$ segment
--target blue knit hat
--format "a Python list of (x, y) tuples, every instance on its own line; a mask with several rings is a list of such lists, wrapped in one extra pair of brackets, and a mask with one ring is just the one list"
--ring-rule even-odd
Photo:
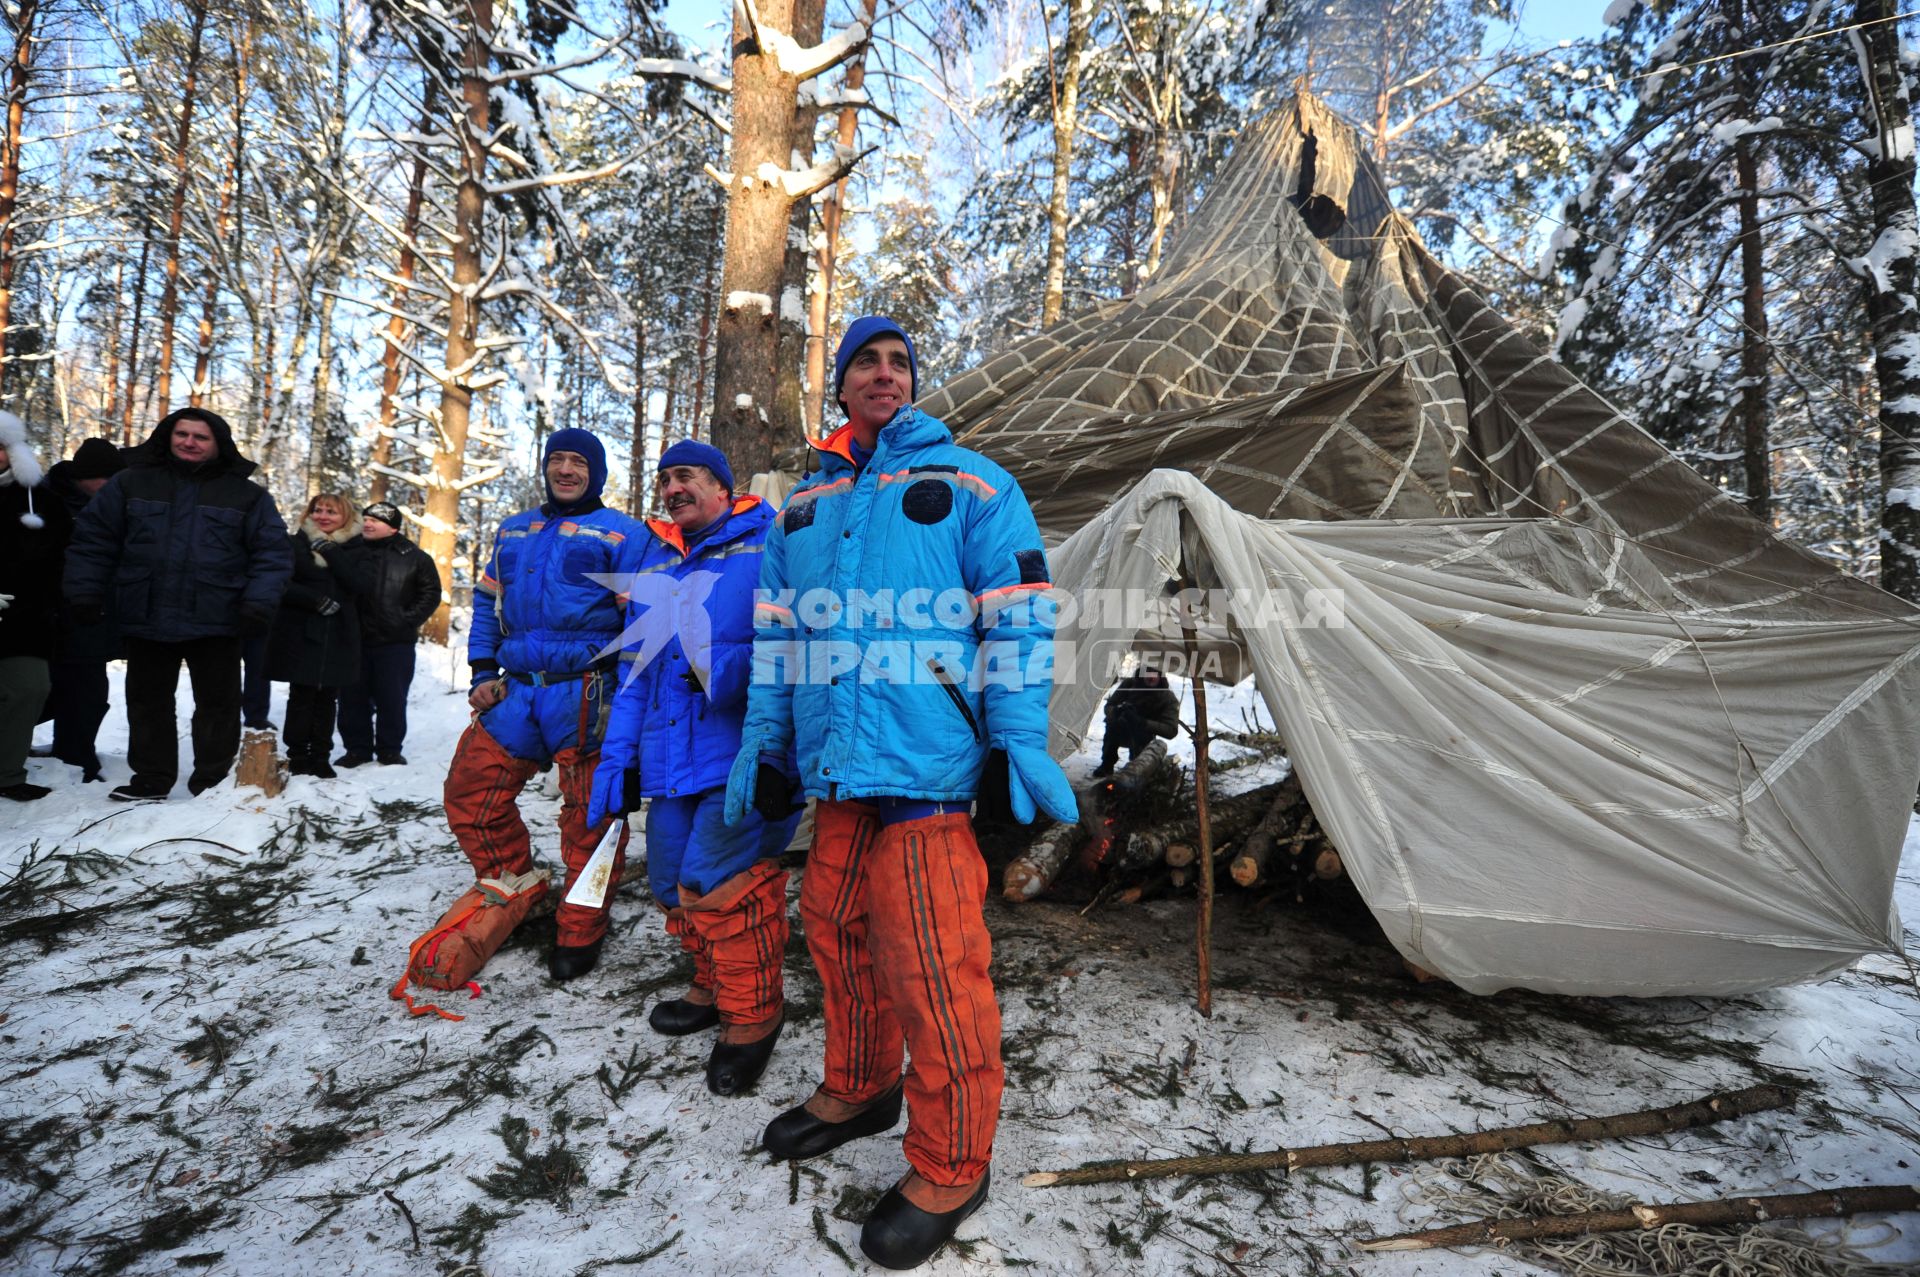
[(844, 333), (835, 355), (834, 390), (837, 401), (849, 365), (852, 359), (862, 348), (883, 337), (897, 337), (905, 344), (909, 360), (912, 383), (908, 397), (911, 403), (919, 388), (917, 357), (912, 339), (900, 325), (885, 316), (867, 316), (855, 320)]
[(734, 488), (733, 474), (725, 456), (718, 448), (694, 439), (683, 439), (674, 443), (661, 454), (658, 465), (660, 470), (679, 465), (695, 465), (707, 468), (730, 493)]
[[(585, 458), (589, 468), (589, 483), (579, 502), (595, 500), (601, 497), (607, 476), (607, 466), (604, 447), (597, 437), (584, 429), (566, 428), (555, 432), (547, 438), (542, 455), (543, 486), (545, 465), (556, 451), (573, 452)], [(548, 484), (546, 491), (549, 502), (560, 504)]]

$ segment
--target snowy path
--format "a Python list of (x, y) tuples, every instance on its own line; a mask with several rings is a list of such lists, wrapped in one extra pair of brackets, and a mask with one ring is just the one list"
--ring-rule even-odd
[[(798, 936), (788, 954), (791, 1025), (757, 1095), (720, 1103), (701, 1082), (707, 1039), (663, 1041), (645, 1027), (647, 1007), (684, 977), (639, 883), (623, 887), (606, 961), (591, 978), (557, 989), (543, 977), (550, 923), (527, 927), (491, 964), (462, 1024), (410, 1019), (386, 996), (408, 944), (463, 887), (462, 863), (437, 811), (439, 781), (465, 715), (441, 653), (424, 649), (407, 768), (366, 768), (329, 783), (302, 778), (271, 804), (231, 788), (146, 809), (115, 806), (61, 765), (36, 761), (32, 778), (64, 787), (42, 804), (0, 810), (0, 1272), (413, 1274), (471, 1267), (496, 1277), (669, 1269), (705, 1275), (859, 1271), (858, 1219), (902, 1168), (896, 1131), (794, 1169), (753, 1151), (767, 1119), (811, 1090), (820, 1047), (819, 994)], [(1220, 905), (1215, 1018), (1192, 1010), (1191, 900), (1096, 910), (990, 902), (1010, 1074), (992, 1198), (931, 1273), (1374, 1272), (1396, 1276), (1534, 1271), (1511, 1257), (1443, 1253), (1352, 1258), (1352, 1240), (1422, 1220), (1398, 1168), (1029, 1191), (1019, 1174), (1104, 1158), (1295, 1145), (1640, 1108), (1770, 1079), (1803, 1088), (1799, 1108), (1688, 1135), (1543, 1150), (1545, 1161), (1590, 1183), (1653, 1200), (1920, 1180), (1920, 995), (1901, 966), (1880, 960), (1819, 985), (1721, 1001), (1474, 998), (1442, 986), (1413, 986), (1362, 910), (1331, 900), (1315, 911), (1229, 892)], [(1920, 1265), (1920, 1222), (1909, 1216), (1873, 1257)], [(1900, 889), (1904, 916), (1920, 920), (1920, 838), (1910, 838)], [(110, 784), (124, 779), (124, 721), (117, 706), (102, 737)], [(552, 845), (555, 798), (548, 779), (531, 810), (537, 845)], [(1241, 707), (1227, 696), (1214, 718), (1235, 727)], [(1889, 1238), (1885, 1225), (1860, 1225), (1857, 1240)]]

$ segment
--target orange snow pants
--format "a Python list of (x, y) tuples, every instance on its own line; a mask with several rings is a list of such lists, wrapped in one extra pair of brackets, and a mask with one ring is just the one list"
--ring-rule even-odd
[[(683, 882), (679, 888), (683, 924), (697, 942), (696, 980), (705, 975), (704, 987), (712, 989), (722, 1024), (758, 1024), (781, 1014), (784, 1004), (782, 964), (789, 931), (786, 909), (787, 872), (774, 861), (762, 860), (702, 895)], [(670, 914), (669, 933), (675, 933)]]
[[(525, 872), (534, 868), (529, 833), (515, 802), (527, 782), (539, 771), (539, 762), (513, 756), (476, 720), (460, 738), (443, 790), (444, 805), (452, 832), (480, 880)], [(608, 826), (588, 827), (585, 818), (598, 751), (586, 753), (571, 745), (555, 754), (562, 796), (560, 820), (561, 848), (565, 872), (562, 895), (571, 888)], [(598, 909), (561, 903), (557, 911), (557, 944), (576, 948), (598, 941), (608, 930), (612, 891)], [(610, 881), (617, 882), (623, 865), (627, 836), (623, 830)]]
[(882, 827), (873, 808), (854, 802), (818, 802), (815, 837), (807, 861), (799, 900), (808, 946), (823, 983), (826, 1030), (825, 1095), (852, 1105), (864, 1105), (888, 1091), (900, 1076), (903, 1044), (910, 1059), (904, 1089), (909, 1117), (903, 1152), (915, 1171), (930, 1184), (953, 1187), (975, 1183), (989, 1167), (1004, 1081), (1000, 1050), (1001, 1021), (989, 974), (990, 940), (982, 912), (989, 878), (966, 813), (949, 813)]

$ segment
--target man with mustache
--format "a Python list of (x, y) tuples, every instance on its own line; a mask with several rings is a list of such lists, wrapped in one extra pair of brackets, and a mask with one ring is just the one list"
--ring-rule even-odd
[[(587, 807), (616, 675), (625, 600), (602, 581), (624, 578), (636, 568), (646, 531), (636, 520), (601, 503), (607, 468), (603, 444), (585, 429), (558, 430), (546, 439), (543, 469), (547, 501), (503, 521), (475, 589), (469, 648), (473, 720), (458, 744), (445, 784), (443, 801), (454, 834), (480, 880), (516, 880), (534, 869), (528, 831), (516, 807), (517, 794), (545, 764), (558, 764), (562, 802), (559, 824), (566, 891), (589, 861), (607, 822), (588, 819)], [(548, 958), (549, 975), (557, 981), (572, 980), (594, 969), (609, 922), (610, 898), (595, 908), (563, 903), (557, 908), (557, 943)], [(616, 856), (612, 880), (617, 882), (622, 860)]]
[(835, 391), (849, 423), (815, 445), (821, 464), (792, 494), (767, 542), (756, 611), (755, 669), (743, 739), (727, 788), (728, 819), (743, 819), (750, 805), (771, 820), (792, 806), (782, 761), (794, 750), (806, 794), (820, 801), (800, 899), (809, 950), (824, 983), (825, 1079), (810, 1099), (770, 1123), (763, 1143), (776, 1158), (807, 1158), (893, 1126), (906, 1099), (908, 1173), (881, 1199), (862, 1228), (862, 1250), (885, 1268), (913, 1268), (932, 1256), (985, 1199), (1003, 1081), (998, 1010), (988, 972), (990, 943), (982, 911), (988, 880), (967, 809), (1033, 820), (1037, 805), (1059, 820), (1077, 820), (1077, 801), (1047, 749), (1052, 624), (1030, 605), (1050, 585), (1040, 535), (1023, 494), (1005, 469), (954, 442), (946, 426), (913, 408), (918, 363), (909, 335), (889, 318), (866, 317), (849, 326), (836, 354)]
[(758, 496), (734, 497), (732, 468), (719, 449), (690, 439), (674, 443), (660, 457), (656, 484), (667, 518), (650, 520), (638, 575), (631, 585), (626, 644), (639, 658), (616, 698), (593, 789), (588, 821), (631, 810), (647, 797), (646, 848), (652, 895), (666, 914), (666, 928), (694, 960), (694, 977), (684, 996), (655, 1004), (648, 1019), (656, 1031), (673, 1037), (721, 1026), (707, 1066), (707, 1087), (721, 1097), (747, 1091), (764, 1071), (785, 1018), (781, 962), (788, 937), (785, 873), (778, 860), (793, 832), (794, 814), (763, 820), (755, 813), (735, 828), (724, 823), (726, 777), (739, 746), (752, 662), (752, 603), (772, 511)]

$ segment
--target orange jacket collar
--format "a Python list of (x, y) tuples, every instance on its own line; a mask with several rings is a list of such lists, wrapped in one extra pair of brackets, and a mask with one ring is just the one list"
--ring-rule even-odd
[[(672, 519), (647, 519), (646, 525), (659, 539), (674, 549), (684, 558), (688, 552), (680, 528)], [(728, 512), (728, 517), (739, 514), (760, 504), (763, 499), (757, 496), (749, 495), (736, 499)]]

